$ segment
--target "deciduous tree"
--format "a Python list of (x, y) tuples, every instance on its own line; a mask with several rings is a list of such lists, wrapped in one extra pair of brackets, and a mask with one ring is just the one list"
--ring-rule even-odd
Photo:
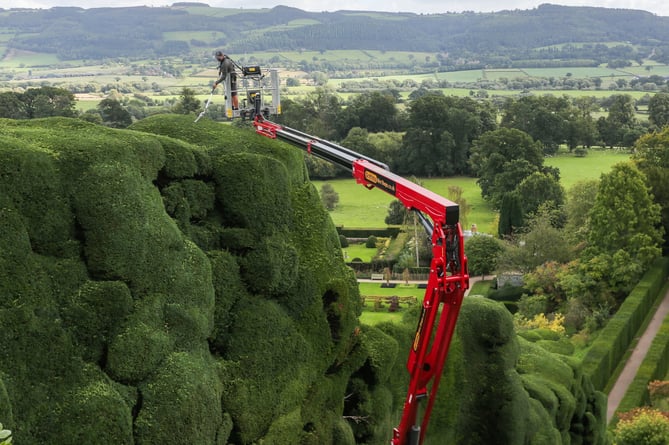
[(651, 98), (648, 104), (648, 117), (650, 122), (657, 127), (661, 128), (669, 124), (669, 93), (656, 93)]
[(332, 185), (328, 183), (324, 183), (321, 187), (320, 192), (321, 199), (326, 209), (330, 211), (335, 209), (337, 204), (339, 201), (339, 195), (334, 189)]
[(184, 87), (181, 92), (179, 99), (179, 101), (175, 107), (175, 111), (180, 114), (187, 114), (197, 112), (201, 107), (200, 101), (195, 97), (195, 91), (189, 88)]
[(645, 269), (660, 253), (659, 245), (662, 239), (662, 230), (660, 226), (660, 206), (653, 202), (650, 190), (646, 184), (644, 175), (632, 163), (620, 163), (613, 166), (610, 172), (602, 175), (594, 204), (590, 214), (591, 226), (588, 237), (589, 249), (596, 254), (605, 253), (612, 255), (621, 250), (626, 252)]
[(130, 114), (122, 105), (118, 100), (110, 98), (106, 98), (99, 103), (97, 108), (99, 110), (104, 124), (111, 127), (118, 128), (124, 128), (129, 126), (132, 122), (132, 118)]
[(501, 128), (484, 134), (473, 144), (470, 162), (473, 171), (476, 175), (484, 198), (489, 199), (494, 207), (499, 207), (503, 195), (512, 191), (526, 177), (542, 168), (543, 164), (543, 155), (541, 144), (536, 142), (525, 132), (510, 128)]
[(633, 159), (637, 166), (645, 175), (653, 195), (654, 201), (661, 206), (662, 225), (664, 226), (665, 248), (669, 245), (669, 127), (665, 127), (663, 131), (647, 135), (640, 138), (635, 147), (635, 154)]
[(552, 172), (546, 173), (538, 171), (528, 176), (521, 181), (515, 189), (521, 199), (521, 204), (523, 211), (523, 216), (536, 213), (542, 205), (546, 205), (552, 208), (558, 208), (562, 206), (564, 202), (564, 190), (559, 182), (559, 177)]
[(590, 211), (594, 204), (599, 183), (599, 180), (583, 180), (576, 183), (568, 190), (566, 202), (564, 207), (567, 219), (566, 230), (569, 237), (577, 244), (585, 242), (590, 225)]
[(479, 234), (471, 237), (465, 244), (465, 251), (467, 255), (469, 271), (472, 276), (483, 276), (491, 274), (496, 270), (497, 264), (497, 258), (502, 250), (502, 246), (501, 241), (491, 236)]

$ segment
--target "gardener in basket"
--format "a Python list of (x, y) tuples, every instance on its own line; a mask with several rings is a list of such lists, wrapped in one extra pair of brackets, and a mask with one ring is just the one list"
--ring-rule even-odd
[(237, 80), (237, 75), (235, 71), (235, 66), (232, 60), (225, 54), (219, 50), (214, 54), (219, 63), (219, 77), (214, 84), (215, 89), (219, 84), (224, 82), (228, 74), (230, 75), (230, 85), (231, 91), (225, 93), (231, 95), (232, 105), (233, 110), (238, 109)]

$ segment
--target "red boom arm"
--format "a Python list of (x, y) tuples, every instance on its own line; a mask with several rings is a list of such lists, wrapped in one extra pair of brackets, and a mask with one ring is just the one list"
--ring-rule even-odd
[[(407, 209), (417, 211), (431, 232), (432, 256), (428, 281), (420, 318), (407, 364), (410, 375), (410, 382), (399, 426), (393, 430), (391, 445), (420, 445), (423, 441), (429, 420), (464, 294), (469, 284), (462, 230), (459, 221), (458, 205), (408, 180), (388, 171), (387, 166), (343, 147), (257, 117), (255, 123), (256, 132), (271, 138), (278, 138), (298, 146), (317, 156), (352, 170), (356, 182), (370, 189), (376, 187), (396, 197)], [(421, 420), (418, 415), (419, 401), (427, 398), (427, 403)], [(430, 218), (429, 224), (424, 215)]]

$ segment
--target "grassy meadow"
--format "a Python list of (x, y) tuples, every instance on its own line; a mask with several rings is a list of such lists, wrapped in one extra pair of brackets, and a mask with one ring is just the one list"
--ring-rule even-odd
[[(387, 209), (393, 197), (379, 190), (368, 190), (357, 184), (351, 179), (338, 179), (327, 181), (312, 181), (319, 190), (324, 182), (330, 182), (339, 196), (339, 205), (330, 213), (335, 224), (347, 227), (383, 227)], [(561, 170), (561, 183), (567, 189), (580, 180), (587, 179), (595, 179), (610, 169), (613, 164), (629, 159), (629, 152), (614, 150), (590, 150), (586, 157), (579, 158), (567, 153), (545, 159), (546, 165), (557, 167)], [(422, 183), (424, 187), (443, 196), (448, 196), (448, 186), (459, 186), (463, 188), (465, 197), (471, 209), (462, 222), (465, 229), (476, 223), (479, 232), (496, 233), (496, 213), (482, 197), (476, 178), (466, 177), (451, 177), (449, 178), (423, 178)]]
[(629, 160), (631, 154), (627, 151), (621, 150), (589, 150), (587, 156), (581, 158), (566, 154), (548, 158), (544, 161), (546, 165), (559, 168), (561, 173), (560, 181), (564, 188), (567, 190), (575, 183), (581, 180), (588, 179), (596, 179), (600, 177), (602, 173), (608, 172), (613, 164)]

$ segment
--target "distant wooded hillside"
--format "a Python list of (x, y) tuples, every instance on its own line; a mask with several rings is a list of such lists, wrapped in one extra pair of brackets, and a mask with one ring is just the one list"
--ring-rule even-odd
[(669, 60), (669, 17), (660, 17), (644, 11), (585, 7), (569, 7), (544, 4), (535, 9), (482, 13), (453, 13), (422, 15), (401, 13), (345, 11), (331, 12), (308, 12), (284, 6), (257, 10), (212, 8), (202, 4), (186, 2), (159, 8), (146, 7), (89, 9), (62, 7), (40, 10), (13, 9), (0, 11), (0, 50), (23, 50), (55, 53), (60, 60), (116, 58), (120, 57), (139, 58), (187, 54), (222, 46), (235, 53), (280, 50), (312, 50), (321, 51), (344, 49), (427, 51), (440, 54), (432, 62), (435, 68), (452, 69), (463, 65), (512, 66), (522, 62), (527, 66), (538, 60), (578, 60), (580, 65), (593, 65), (614, 59), (653, 58), (664, 63)]

